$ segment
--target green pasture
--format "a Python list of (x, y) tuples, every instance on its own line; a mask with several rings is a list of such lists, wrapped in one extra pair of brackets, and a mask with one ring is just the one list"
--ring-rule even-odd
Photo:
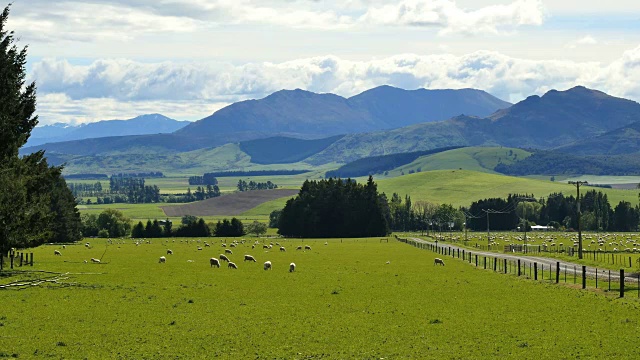
[[(0, 281), (4, 284), (14, 281), (65, 274), (59, 284), (45, 284), (23, 290), (0, 290), (0, 355), (24, 358), (253, 358), (338, 358), (546, 358), (550, 354), (562, 358), (635, 358), (639, 324), (637, 314), (639, 302), (632, 297), (619, 299), (601, 294), (479, 270), (461, 261), (449, 260), (443, 268), (432, 265), (436, 254), (393, 241), (380, 243), (379, 239), (327, 240), (304, 240), (264, 239), (259, 241), (279, 241), (288, 251), (251, 249), (252, 239), (234, 249), (230, 259), (238, 264), (238, 270), (211, 268), (207, 260), (223, 252), (219, 239), (208, 238), (211, 248), (190, 239), (155, 240), (135, 246), (130, 239), (107, 246), (104, 240), (90, 239), (91, 249), (80, 245), (44, 246), (34, 249), (35, 266), (16, 273), (4, 273)], [(242, 262), (242, 254), (254, 254), (258, 263)], [(310, 244), (312, 251), (295, 251), (296, 245)], [(264, 271), (261, 264), (270, 259), (274, 270)], [(91, 258), (102, 258), (102, 264), (83, 263)], [(296, 272), (288, 273), (289, 262), (297, 263)], [(168, 256), (165, 265), (157, 262), (161, 255)], [(167, 247), (172, 249), (175, 255), (165, 255)], [(54, 256), (55, 249), (62, 251), (62, 256)]]
[(443, 152), (432, 155), (423, 156), (410, 163), (389, 171), (388, 176), (391, 177), (400, 176), (402, 173), (407, 174), (411, 171), (431, 171), (436, 170), (459, 169), (491, 173), (498, 174), (492, 170), (500, 163), (509, 164), (526, 158), (532, 154), (521, 149), (497, 147), (468, 147)]
[[(454, 206), (468, 206), (474, 201), (495, 197), (505, 198), (510, 194), (533, 194), (537, 197), (546, 196), (555, 192), (561, 192), (567, 195), (575, 195), (575, 186), (565, 183), (547, 181), (491, 174), (481, 172), (462, 170), (439, 170), (435, 171), (423, 172), (388, 179), (384, 179), (377, 181), (379, 191), (384, 192), (389, 196), (395, 192), (401, 195), (410, 194), (412, 201), (423, 200), (443, 204), (450, 204)], [(593, 188), (607, 194), (610, 203), (614, 207), (622, 200), (628, 201), (634, 205), (638, 203), (638, 190), (626, 190)], [(592, 189), (588, 187), (583, 187), (582, 192)], [(366, 178), (358, 178), (358, 181), (366, 181)]]

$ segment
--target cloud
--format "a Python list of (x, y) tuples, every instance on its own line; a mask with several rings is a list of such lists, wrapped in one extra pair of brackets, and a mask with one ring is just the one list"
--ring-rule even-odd
[(507, 5), (496, 5), (484, 7), (477, 10), (467, 10), (459, 8), (455, 2), (450, 0), (405, 0), (397, 3), (371, 9), (360, 19), (368, 23), (398, 26), (434, 27), (441, 29), (439, 34), (460, 33), (470, 34), (481, 33), (498, 33), (505, 28), (513, 28), (523, 25), (542, 25), (545, 15), (544, 8), (540, 0), (519, 0)]
[(589, 35), (587, 35), (583, 37), (566, 45), (565, 47), (570, 49), (574, 49), (580, 46), (590, 46), (599, 44), (599, 41), (595, 38)]
[(452, 0), (405, 0), (399, 3), (388, 1), (307, 1), (205, 0), (96, 0), (89, 2), (74, 0), (30, 0), (28, 4), (21, 2), (15, 4), (9, 22), (10, 27), (20, 29), (21, 35), (28, 41), (50, 42), (55, 40), (66, 41), (93, 42), (103, 40), (126, 41), (149, 34), (186, 33), (203, 32), (226, 25), (263, 25), (290, 28), (333, 30), (358, 29), (380, 26), (410, 27), (431, 27), (439, 30), (440, 35), (455, 33), (473, 34), (478, 33), (497, 33), (524, 25), (541, 25), (544, 19), (544, 9), (540, 0), (517, 0), (507, 5), (492, 5), (473, 10), (462, 9)]
[[(278, 90), (300, 88), (319, 93), (331, 92), (347, 97), (379, 85), (387, 84), (407, 89), (424, 88), (475, 88), (484, 90), (503, 99), (514, 102), (534, 94), (540, 95), (551, 89), (563, 90), (577, 85), (592, 87), (617, 96), (640, 100), (640, 47), (624, 52), (620, 58), (608, 64), (562, 60), (535, 60), (516, 58), (495, 52), (481, 51), (461, 56), (403, 54), (386, 58), (361, 61), (347, 60), (332, 55), (274, 63), (266, 62), (235, 65), (227, 63), (146, 63), (117, 59), (101, 59), (87, 65), (73, 65), (63, 59), (43, 59), (32, 66), (28, 79), (37, 81), (39, 96), (56, 96), (39, 101), (39, 111), (53, 122), (69, 122), (71, 115), (84, 117), (86, 121), (104, 119), (92, 114), (93, 109), (105, 104), (101, 114), (115, 115), (122, 103), (128, 115), (138, 115), (145, 112), (172, 111), (173, 116), (192, 119), (199, 114), (204, 117), (222, 105), (242, 100), (260, 98)], [(73, 113), (64, 112), (67, 106), (72, 106)], [(64, 104), (59, 112), (55, 107), (57, 103)], [(153, 111), (152, 106), (163, 107)], [(185, 105), (192, 103), (193, 109)]]

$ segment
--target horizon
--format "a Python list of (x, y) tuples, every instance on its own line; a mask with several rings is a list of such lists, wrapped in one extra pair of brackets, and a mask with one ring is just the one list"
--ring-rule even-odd
[(472, 88), (485, 91), (505, 101), (515, 103), (531, 95), (541, 95), (552, 89), (564, 90), (579, 85), (636, 101), (640, 100), (640, 34), (639, 29), (640, 3), (626, 0), (607, 5), (596, 1), (506, 0), (406, 0), (399, 2), (383, 0), (360, 0), (319, 2), (300, 0), (284, 2), (247, 0), (206, 2), (181, 1), (161, 2), (146, 0), (57, 1), (34, 0), (12, 4), (7, 29), (15, 31), (19, 46), (29, 45), (28, 80), (35, 80), (38, 87), (38, 112), (42, 125), (57, 123), (85, 123), (111, 119), (128, 119), (142, 114), (159, 113), (177, 120), (199, 120), (234, 102), (262, 98), (278, 90), (298, 88), (318, 93), (332, 93), (347, 97), (384, 84), (406, 89), (449, 89)]

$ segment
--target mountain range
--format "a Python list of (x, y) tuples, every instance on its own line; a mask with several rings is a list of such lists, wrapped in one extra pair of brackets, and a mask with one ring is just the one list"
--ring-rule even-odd
[(26, 145), (28, 147), (41, 145), (47, 143), (52, 143), (76, 140), (80, 140), (113, 136), (139, 135), (165, 133), (171, 133), (182, 128), (190, 123), (189, 121), (178, 121), (159, 114), (149, 114), (140, 116), (126, 120), (105, 120), (92, 123), (75, 126), (67, 124), (58, 123), (34, 128)]
[[(304, 90), (279, 91), (263, 99), (245, 101), (230, 105), (199, 121), (190, 124), (170, 134), (125, 136), (47, 144), (22, 150), (27, 153), (44, 147), (51, 157), (68, 164), (73, 171), (98, 163), (105, 169), (121, 167), (128, 157), (136, 159), (137, 167), (160, 168), (178, 171), (197, 171), (205, 165), (220, 170), (297, 163), (296, 168), (314, 167), (345, 163), (370, 156), (428, 150), (453, 146), (500, 146), (549, 150), (598, 155), (634, 154), (640, 151), (640, 104), (580, 86), (564, 91), (552, 90), (541, 96), (531, 96), (512, 106), (482, 91), (469, 89), (457, 90), (404, 90), (383, 85), (347, 99), (333, 94), (315, 94)], [(141, 155), (155, 164), (147, 164)]]

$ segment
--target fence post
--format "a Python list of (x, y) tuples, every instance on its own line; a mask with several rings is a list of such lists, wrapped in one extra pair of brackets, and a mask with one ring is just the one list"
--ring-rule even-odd
[(33, 253), (30, 253), (30, 266), (33, 266)]
[(504, 260), (503, 266), (505, 275), (507, 272), (507, 260), (506, 258), (502, 260)]
[(556, 265), (556, 283), (559, 283), (560, 269), (560, 262), (557, 262)]
[(629, 258), (629, 265), (630, 269), (632, 266), (632, 261), (630, 256)]
[(485, 255), (484, 260), (484, 268), (486, 271), (487, 265), (487, 259)]
[(598, 286), (598, 269), (596, 268), (595, 284), (597, 290)]
[(463, 248), (462, 252), (462, 256), (463, 260), (466, 259), (465, 255), (465, 251)]
[(477, 268), (478, 264), (478, 255), (475, 255), (475, 265)]
[(583, 265), (582, 268), (582, 289), (586, 289), (586, 266)]
[(522, 260), (518, 259), (518, 268), (517, 272), (518, 276), (521, 276), (521, 261)]
[(24, 255), (25, 254), (21, 252), (20, 255), (20, 265), (18, 266), (22, 267), (23, 265)]
[[(534, 280), (538, 280), (538, 279), (537, 262), (534, 262)], [(544, 275), (543, 273), (543, 277), (544, 279)]]
[(497, 259), (498, 258), (494, 257), (494, 273), (497, 269)]
[(620, 269), (620, 298), (623, 298), (624, 296), (624, 285), (625, 287), (624, 278), (624, 269)]

